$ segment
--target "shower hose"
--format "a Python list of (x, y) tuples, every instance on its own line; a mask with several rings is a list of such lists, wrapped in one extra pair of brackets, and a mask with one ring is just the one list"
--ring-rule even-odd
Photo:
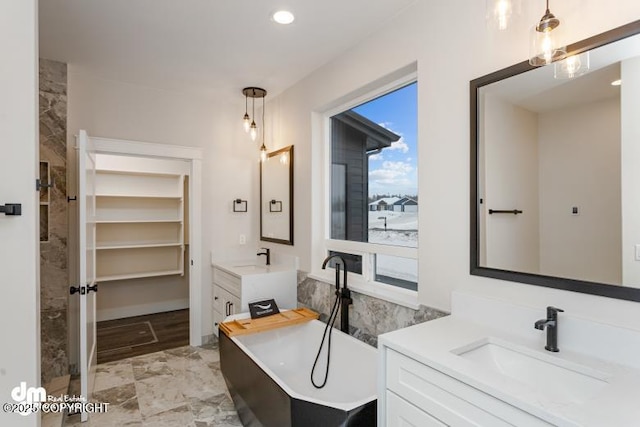
[[(310, 378), (312, 383), (315, 388), (320, 389), (326, 385), (328, 379), (331, 349), (331, 337), (335, 321), (341, 305), (341, 300), (339, 291), (336, 291), (336, 298), (328, 320), (324, 330), (321, 342), (311, 372)], [(327, 344), (327, 356), (326, 369), (324, 379), (321, 384), (317, 384), (314, 379), (314, 374), (327, 335), (328, 335)]]

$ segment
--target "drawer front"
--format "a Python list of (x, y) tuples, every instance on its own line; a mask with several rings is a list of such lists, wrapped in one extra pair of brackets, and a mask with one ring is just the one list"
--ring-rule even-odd
[(390, 427), (448, 427), (445, 424), (396, 395), (395, 393), (388, 391), (386, 393), (387, 408), (386, 413), (386, 425)]
[(221, 286), (228, 291), (235, 295), (239, 297), (241, 294), (241, 279), (217, 268), (213, 268), (213, 280), (214, 284)]
[(495, 427), (516, 425), (524, 427), (533, 426), (548, 426), (552, 425), (532, 415), (466, 384), (414, 360), (387, 348), (387, 387), (404, 399), (432, 415), (446, 424), (456, 426), (484, 426)]

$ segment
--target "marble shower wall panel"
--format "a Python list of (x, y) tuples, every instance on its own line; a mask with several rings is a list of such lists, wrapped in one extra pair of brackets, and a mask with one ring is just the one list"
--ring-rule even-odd
[(67, 156), (66, 130), (67, 126), (67, 64), (40, 58), (39, 99), (39, 118), (40, 160), (49, 163), (49, 174), (53, 187), (49, 189), (49, 232), (48, 241), (41, 243), (41, 338), (42, 360), (42, 380), (44, 384), (52, 378), (68, 373), (67, 331), (68, 277), (67, 241), (68, 237), (68, 203), (66, 198)]
[[(359, 339), (373, 346), (377, 346), (377, 339), (378, 335), (416, 324), (439, 318), (449, 314), (426, 306), (421, 306), (418, 311), (383, 300), (352, 291), (353, 304), (350, 308), (350, 334)], [(326, 321), (335, 299), (335, 286), (309, 278), (303, 273), (298, 273), (298, 301), (300, 305), (321, 313), (321, 319)], [(337, 319), (336, 326), (340, 325)]]

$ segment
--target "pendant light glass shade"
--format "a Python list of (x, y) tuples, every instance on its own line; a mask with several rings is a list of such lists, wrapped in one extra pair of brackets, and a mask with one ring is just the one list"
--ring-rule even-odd
[(252, 141), (256, 141), (257, 137), (257, 126), (254, 120), (251, 124), (250, 127), (250, 134)]
[(563, 58), (566, 54), (566, 46), (562, 45), (562, 28), (559, 20), (550, 12), (547, 0), (547, 8), (545, 13), (537, 24), (531, 30), (529, 63), (534, 66), (542, 66), (550, 64), (555, 61)]
[(243, 119), (243, 127), (245, 131), (245, 132), (249, 132), (250, 128), (250, 118), (248, 114), (248, 97), (247, 93), (243, 91), (245, 95), (245, 113)]
[(245, 113), (243, 120), (243, 127), (245, 131), (245, 132), (249, 132), (250, 128), (250, 118), (248, 114), (249, 113)]
[(264, 143), (263, 143), (260, 149), (260, 160), (261, 162), (265, 162), (267, 160), (268, 156), (267, 149)]
[(288, 154), (285, 150), (280, 156), (280, 163), (284, 165), (288, 164)]
[(559, 79), (569, 79), (581, 76), (588, 72), (590, 68), (590, 60), (589, 51), (587, 51), (582, 53), (569, 56), (562, 60), (554, 63), (554, 78)]
[(502, 31), (507, 29), (511, 23), (513, 19), (521, 13), (521, 0), (486, 0), (486, 19), (489, 27)]

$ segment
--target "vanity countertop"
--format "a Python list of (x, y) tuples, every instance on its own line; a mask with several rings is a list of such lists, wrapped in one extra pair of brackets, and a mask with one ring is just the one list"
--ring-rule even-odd
[[(542, 419), (554, 425), (563, 426), (640, 426), (640, 369), (592, 357), (563, 348), (561, 338), (559, 342), (560, 353), (546, 352), (538, 334), (516, 334), (509, 330), (454, 315), (385, 334), (379, 337), (379, 347), (394, 350)], [(564, 400), (555, 398), (553, 380), (538, 389), (493, 369), (485, 367), (458, 355), (489, 341), (497, 343), (507, 343), (510, 348), (523, 350), (523, 353), (532, 354), (542, 362), (549, 361), (553, 364), (583, 367), (602, 383), (596, 391), (579, 399), (565, 396)]]
[(269, 266), (264, 265), (264, 260), (256, 261), (257, 260), (233, 261), (212, 261), (212, 266), (233, 275), (238, 276), (253, 275), (289, 271), (294, 270), (294, 268), (288, 265), (284, 264), (269, 265)]

